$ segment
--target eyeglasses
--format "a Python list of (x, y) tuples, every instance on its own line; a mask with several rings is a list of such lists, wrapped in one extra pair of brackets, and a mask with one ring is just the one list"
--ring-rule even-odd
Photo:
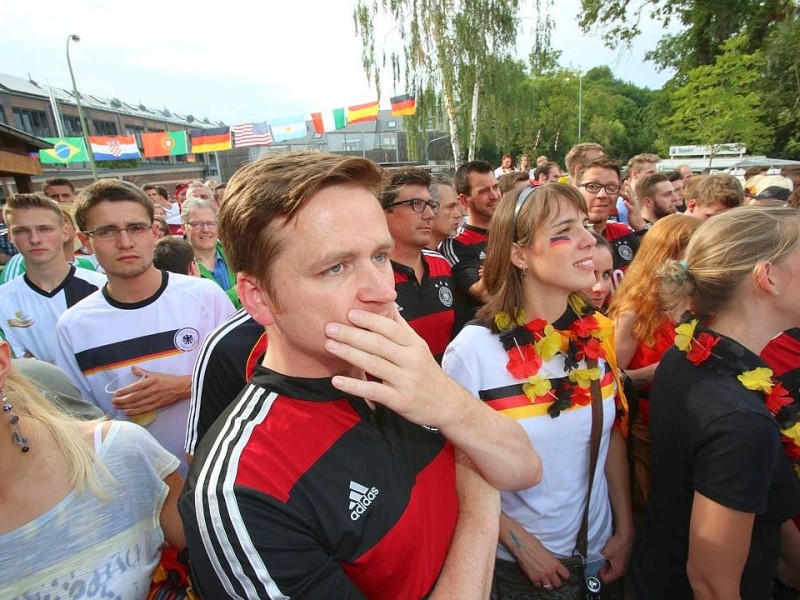
[(186, 224), (193, 228), (200, 229), (205, 228), (209, 229), (213, 229), (217, 227), (217, 221), (191, 221)]
[(82, 233), (91, 237), (105, 241), (117, 240), (121, 232), (126, 231), (130, 237), (136, 237), (141, 235), (148, 231), (152, 232), (152, 224), (142, 223), (132, 223), (123, 228), (113, 226), (106, 226), (97, 228), (93, 230), (83, 231)]
[(389, 208), (402, 205), (409, 205), (414, 212), (419, 213), (423, 213), (426, 207), (430, 208), (434, 214), (438, 214), (440, 206), (439, 202), (431, 200), (426, 200), (419, 198), (412, 198), (412, 199), (396, 202), (387, 205), (385, 208)]
[(613, 196), (618, 194), (621, 190), (623, 186), (616, 184), (610, 184), (604, 185), (597, 182), (588, 182), (582, 183), (579, 187), (585, 188), (589, 193), (594, 194), (599, 193), (601, 189), (605, 189), (606, 193)]

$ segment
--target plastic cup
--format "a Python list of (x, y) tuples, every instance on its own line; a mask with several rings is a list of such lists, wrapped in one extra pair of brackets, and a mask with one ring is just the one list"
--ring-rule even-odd
[[(125, 370), (114, 376), (105, 386), (105, 391), (113, 397), (114, 393), (119, 390), (139, 381), (145, 377), (137, 375), (130, 370)], [(125, 417), (141, 426), (145, 426), (154, 422), (158, 415), (158, 410), (153, 410), (145, 413), (133, 416)]]

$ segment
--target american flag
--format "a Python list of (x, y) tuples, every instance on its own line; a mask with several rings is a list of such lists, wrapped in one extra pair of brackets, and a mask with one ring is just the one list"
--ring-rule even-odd
[(236, 147), (263, 145), (269, 145), (273, 143), (273, 140), (268, 122), (260, 122), (258, 123), (250, 123), (233, 126), (231, 129), (234, 134)]

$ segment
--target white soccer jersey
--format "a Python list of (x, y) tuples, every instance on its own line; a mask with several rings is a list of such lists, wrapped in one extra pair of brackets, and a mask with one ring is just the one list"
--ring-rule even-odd
[[(150, 371), (180, 376), (190, 375), (201, 344), (208, 333), (234, 312), (233, 304), (217, 284), (203, 279), (164, 272), (162, 285), (152, 297), (139, 303), (123, 304), (111, 299), (101, 290), (86, 299), (83, 303), (64, 313), (56, 328), (57, 341), (56, 364), (68, 374), (87, 400), (92, 401), (112, 418), (131, 420), (113, 406), (105, 387), (111, 379), (134, 366)], [(171, 453), (181, 458), (181, 472), (185, 476), (186, 466), (183, 447), (189, 404), (188, 397), (159, 410), (155, 421), (145, 427)]]
[(47, 292), (34, 285), (26, 275), (14, 278), (2, 287), (0, 293), (0, 328), (11, 347), (13, 355), (18, 358), (28, 355), (47, 362), (54, 362), (56, 350), (55, 327), (59, 318), (66, 310), (105, 285), (106, 277), (93, 271), (77, 268), (73, 266), (61, 284), (51, 292)]

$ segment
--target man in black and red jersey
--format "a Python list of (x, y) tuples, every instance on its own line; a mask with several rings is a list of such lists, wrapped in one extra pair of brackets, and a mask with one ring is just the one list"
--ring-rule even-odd
[(519, 489), (535, 485), (541, 477), (540, 459), (517, 424), (471, 396), (441, 371), (425, 343), (398, 314), (389, 254), (394, 244), (375, 193), (382, 185), (382, 171), (364, 158), (310, 152), (269, 156), (241, 168), (229, 182), (220, 216), (220, 234), (237, 277), (237, 287), (244, 308), (266, 329), (269, 340), (264, 358), (248, 385), (215, 422), (198, 445), (179, 505), (186, 533), (194, 585), (202, 598), (488, 598), (499, 524), (499, 498), (494, 488)]
[(622, 223), (608, 221), (609, 216), (622, 189), (619, 162), (606, 156), (601, 156), (582, 165), (577, 172), (577, 184), (587, 204), (588, 218), (596, 233), (603, 235), (612, 247), (613, 265), (612, 281), (616, 290), (624, 274), (639, 247), (639, 239), (647, 230), (646, 222), (638, 211), (631, 211), (630, 218), (631, 227)]
[(456, 291), (456, 319), (454, 335), (468, 322), (473, 319), (478, 308), (484, 304), (487, 298), (485, 287), (480, 271), (488, 242), (488, 225), (501, 195), (494, 171), (489, 163), (482, 161), (472, 161), (458, 166), (455, 175), (455, 184), (459, 197), (467, 212), (467, 223), (456, 237), (443, 240), (441, 248), (442, 253), (451, 265)]
[(439, 203), (433, 200), (430, 192), (431, 176), (424, 170), (416, 168), (391, 171), (390, 180), (380, 193), (380, 202), (384, 209), (389, 230), (395, 245), (390, 252), (390, 256), (397, 296), (396, 302), (400, 314), (427, 343), (438, 363), (452, 338), (455, 315), (452, 278), (450, 265), (439, 253), (425, 249), (431, 238), (433, 221), (440, 208)]

